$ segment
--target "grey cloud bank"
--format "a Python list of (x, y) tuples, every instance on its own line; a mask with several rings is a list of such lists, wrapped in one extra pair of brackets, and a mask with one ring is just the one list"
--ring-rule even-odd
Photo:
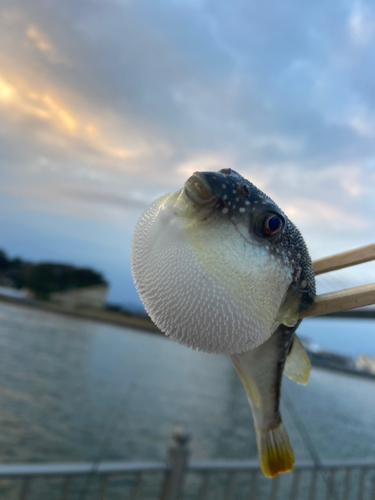
[[(373, 222), (375, 182), (375, 79), (374, 58), (375, 12), (372, 4), (361, 2), (316, 2), (308, 4), (292, 1), (252, 3), (238, 0), (231, 2), (176, 1), (39, 1), (3, 1), (0, 6), (0, 142), (2, 237), (1, 248), (28, 258), (65, 260), (81, 264), (85, 261), (103, 271), (112, 282), (111, 301), (138, 303), (129, 273), (129, 252), (132, 229), (144, 206), (162, 193), (179, 188), (193, 171), (233, 167), (275, 199), (302, 231), (314, 257), (374, 242)], [(358, 279), (368, 280), (369, 273), (357, 272)]]

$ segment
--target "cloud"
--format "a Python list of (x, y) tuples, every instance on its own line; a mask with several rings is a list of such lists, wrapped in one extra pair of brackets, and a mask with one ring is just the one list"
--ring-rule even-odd
[(330, 234), (345, 232), (349, 226), (351, 231), (360, 230), (366, 230), (370, 229), (370, 222), (365, 217), (351, 213), (333, 204), (311, 199), (304, 199), (295, 198), (292, 204), (284, 206), (284, 209), (288, 216), (298, 225), (302, 224), (306, 227), (312, 228), (316, 227), (322, 229)]
[(136, 193), (132, 196), (126, 195), (116, 195), (111, 192), (97, 191), (79, 188), (74, 188), (65, 186), (57, 188), (56, 186), (42, 185), (31, 191), (24, 187), (3, 189), (3, 194), (18, 198), (17, 208), (29, 214), (46, 214), (84, 220), (91, 224), (97, 222), (105, 222), (111, 226), (119, 226), (125, 230), (133, 230), (136, 222), (140, 215), (150, 205), (149, 200), (142, 199), (142, 193)]
[(369, 114), (364, 106), (359, 106), (348, 119), (348, 124), (352, 129), (356, 131), (358, 135), (366, 138), (369, 137), (369, 138), (374, 137), (375, 133), (375, 118), (369, 115)]
[(182, 181), (184, 182), (196, 171), (208, 171), (212, 170), (217, 171), (223, 168), (227, 168), (232, 166), (233, 160), (231, 156), (225, 153), (221, 154), (215, 153), (201, 153), (199, 154), (193, 154), (191, 158), (186, 161), (184, 161), (177, 166), (175, 171), (177, 175), (181, 177)]
[(67, 64), (69, 63), (68, 59), (56, 48), (45, 34), (35, 25), (31, 24), (26, 28), (25, 35), (31, 42), (35, 47), (38, 50), (50, 61), (56, 64), (62, 63)]
[[(17, 123), (18, 135), (22, 135), (22, 124), (28, 125), (33, 119), (33, 132), (28, 128), (26, 132), (31, 140), (47, 143), (54, 141), (55, 145), (61, 145), (59, 149), (68, 148), (69, 144), (92, 150), (102, 157), (115, 160), (123, 160), (144, 157), (151, 154), (153, 147), (147, 144), (143, 138), (134, 134), (131, 141), (122, 133), (120, 119), (115, 115), (107, 112), (104, 121), (98, 110), (87, 108), (84, 102), (80, 102), (80, 109), (74, 109), (74, 98), (70, 103), (60, 95), (59, 89), (48, 89), (48, 85), (42, 88), (30, 84), (18, 76), (5, 77), (0, 74), (0, 109), (5, 119)], [(129, 128), (124, 122), (123, 124), (124, 129)], [(111, 133), (114, 128), (116, 129), (114, 134)], [(126, 142), (129, 147), (124, 147)], [(161, 147), (155, 144), (156, 148)]]
[(349, 29), (351, 37), (354, 43), (361, 45), (369, 44), (373, 37), (375, 26), (374, 17), (374, 13), (368, 8), (364, 6), (363, 2), (358, 1), (354, 3), (354, 6), (349, 18)]
[(375, 156), (375, 127), (374, 6), (365, 3), (315, 2), (307, 4), (284, 0), (276, 5), (243, 0), (207, 2), (199, 1), (92, 2), (67, 0), (63, 2), (5, 0), (0, 9), (0, 106), (0, 189), (37, 220), (43, 214), (69, 217), (73, 226), (81, 218), (115, 223), (129, 231), (145, 205), (164, 192), (180, 188), (193, 171), (232, 167), (273, 197), (301, 227), (316, 256), (357, 244), (370, 243), (375, 183), (372, 166)]

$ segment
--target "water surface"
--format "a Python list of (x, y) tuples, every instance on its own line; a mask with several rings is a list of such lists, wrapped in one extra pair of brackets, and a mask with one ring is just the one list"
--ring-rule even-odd
[[(254, 459), (257, 455), (250, 411), (244, 392), (230, 361), (226, 356), (204, 354), (183, 347), (161, 336), (130, 329), (60, 316), (35, 310), (0, 304), (0, 457), (3, 463), (95, 460), (108, 425), (114, 421), (114, 431), (102, 457), (106, 460), (145, 460), (164, 459), (174, 425), (183, 425), (192, 434), (192, 459)], [(375, 456), (375, 383), (369, 380), (313, 369), (307, 387), (301, 387), (284, 378), (284, 387), (298, 412), (321, 458), (362, 458)], [(353, 337), (354, 351), (356, 336), (367, 335), (369, 353), (375, 340), (372, 322), (359, 320), (331, 320), (306, 320), (300, 333), (311, 337), (314, 332), (324, 340), (333, 338), (338, 351), (347, 352), (344, 341), (340, 342), (339, 334), (347, 329)], [(310, 455), (288, 411), (287, 405), (282, 404), (282, 413), (297, 459), (309, 459)]]

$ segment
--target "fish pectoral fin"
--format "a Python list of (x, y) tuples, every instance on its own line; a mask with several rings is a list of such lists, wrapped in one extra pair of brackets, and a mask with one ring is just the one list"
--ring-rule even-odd
[(301, 302), (302, 294), (298, 289), (296, 285), (292, 284), (288, 289), (286, 293), (285, 297), (280, 307), (275, 320), (288, 327), (293, 327), (297, 322), (299, 318), (299, 310)]
[(261, 431), (256, 428), (256, 436), (260, 466), (264, 475), (268, 477), (273, 477), (280, 473), (292, 470), (294, 463), (294, 454), (290, 444), (288, 435), (282, 422), (275, 428), (267, 431)]
[(284, 374), (289, 378), (299, 384), (306, 385), (309, 379), (311, 362), (299, 338), (295, 334), (290, 351), (286, 359), (284, 370)]

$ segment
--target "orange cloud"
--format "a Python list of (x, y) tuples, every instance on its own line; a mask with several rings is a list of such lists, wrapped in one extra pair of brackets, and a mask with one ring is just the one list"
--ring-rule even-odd
[(35, 44), (35, 45), (40, 51), (45, 52), (53, 53), (55, 50), (51, 43), (49, 42), (47, 38), (36, 26), (32, 25), (27, 29), (26, 34), (30, 40), (31, 39)]
[[(0, 110), (11, 118), (23, 119), (22, 117), (31, 116), (40, 121), (48, 122), (55, 134), (57, 142), (65, 136), (72, 137), (79, 140), (83, 144), (90, 147), (90, 149), (112, 158), (122, 160), (147, 155), (151, 152), (147, 146), (142, 146), (142, 140), (137, 141), (138, 147), (130, 149), (116, 145), (115, 141), (122, 142), (120, 131), (115, 131), (121, 124), (106, 123), (109, 129), (106, 134), (95, 122), (100, 122), (100, 117), (88, 117), (86, 112), (72, 111), (73, 106), (69, 106), (58, 96), (56, 90), (44, 91), (33, 87), (19, 77), (15, 76), (7, 77), (0, 75)], [(113, 135), (118, 139), (112, 139)]]
[(0, 102), (7, 102), (12, 101), (15, 95), (15, 89), (6, 81), (0, 76)]
[(49, 112), (49, 116), (54, 120), (62, 125), (67, 130), (71, 132), (75, 131), (78, 126), (78, 121), (76, 117), (53, 98), (49, 94), (42, 96), (41, 100), (45, 105)]
[(56, 127), (58, 127), (67, 132), (71, 132), (78, 128), (78, 121), (74, 116), (63, 104), (58, 102), (58, 100), (47, 93), (36, 92), (26, 87), (19, 82), (15, 83), (11, 83), (0, 75), (0, 103), (7, 105), (7, 110), (10, 114), (16, 112), (26, 115), (32, 115), (37, 118), (50, 121)]

